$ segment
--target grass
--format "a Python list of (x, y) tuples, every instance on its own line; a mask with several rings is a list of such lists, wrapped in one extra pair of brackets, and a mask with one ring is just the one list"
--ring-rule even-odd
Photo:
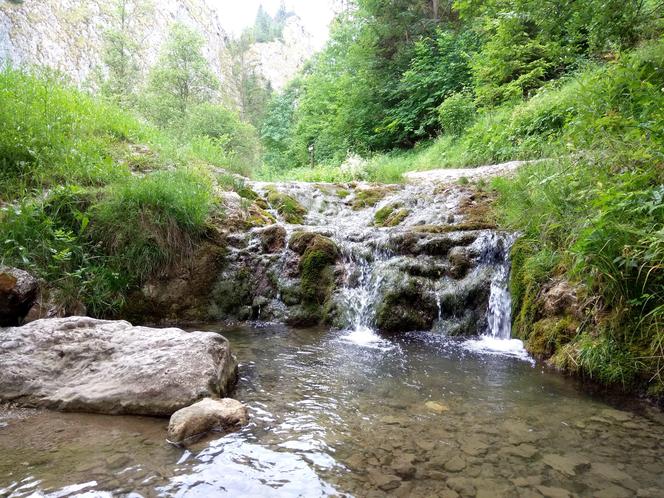
[[(212, 191), (211, 167), (227, 167), (227, 155), (210, 141), (180, 142), (127, 112), (70, 87), (51, 73), (30, 74), (12, 69), (0, 71), (0, 264), (23, 267), (49, 282), (52, 300), (66, 310), (82, 302), (93, 316), (113, 316), (121, 310), (128, 293), (152, 275), (182, 261), (204, 234), (210, 217), (218, 214)], [(217, 179), (228, 176), (225, 188), (235, 187), (230, 175), (217, 175)]]
[(538, 296), (544, 284), (554, 278), (565, 278), (585, 289), (584, 319), (576, 332), (554, 348), (552, 361), (560, 367), (578, 372), (608, 384), (619, 384), (629, 389), (644, 388), (655, 394), (664, 394), (664, 351), (662, 344), (664, 325), (664, 101), (664, 43), (651, 43), (607, 66), (594, 70), (582, 79), (584, 91), (577, 96), (572, 119), (566, 120), (561, 136), (571, 154), (564, 155), (558, 148), (559, 158), (523, 167), (513, 180), (499, 179), (493, 183), (499, 194), (498, 209), (503, 226), (521, 231), (522, 237), (514, 250), (512, 286), (515, 309), (515, 332), (527, 340), (538, 325)]

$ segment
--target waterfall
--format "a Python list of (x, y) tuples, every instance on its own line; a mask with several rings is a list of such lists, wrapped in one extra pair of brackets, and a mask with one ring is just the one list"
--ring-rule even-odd
[(488, 324), (488, 335), (497, 339), (511, 339), (511, 308), (512, 304), (511, 295), (509, 290), (510, 260), (510, 250), (514, 240), (514, 236), (509, 236), (501, 239), (498, 245), (501, 246), (497, 256), (499, 260), (496, 272), (491, 281), (487, 318)]

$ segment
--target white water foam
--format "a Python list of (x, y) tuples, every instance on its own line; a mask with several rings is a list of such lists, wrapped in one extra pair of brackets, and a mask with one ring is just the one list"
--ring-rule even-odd
[(347, 333), (339, 338), (343, 342), (344, 342), (360, 346), (383, 350), (389, 350), (394, 348), (396, 346), (389, 341), (380, 337), (377, 333), (370, 328), (365, 326), (360, 326), (351, 331), (347, 331)]
[(477, 339), (470, 339), (462, 343), (463, 347), (471, 351), (483, 354), (490, 354), (508, 356), (514, 357), (528, 362), (534, 365), (535, 361), (531, 358), (525, 349), (522, 341), (518, 339), (502, 339), (485, 335)]

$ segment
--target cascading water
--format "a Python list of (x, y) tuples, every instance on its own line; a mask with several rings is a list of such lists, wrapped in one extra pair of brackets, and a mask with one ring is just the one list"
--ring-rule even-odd
[(497, 256), (499, 260), (496, 272), (491, 282), (490, 293), (488, 307), (488, 335), (496, 339), (511, 339), (511, 308), (512, 304), (511, 295), (509, 290), (510, 260), (509, 253), (514, 240), (514, 235), (503, 238), (500, 242), (500, 250)]
[[(510, 268), (509, 253), (514, 235), (486, 229), (481, 222), (475, 230), (467, 221), (468, 209), (478, 202), (474, 190), (458, 186), (416, 185), (397, 186), (309, 184), (295, 182), (288, 184), (253, 184), (254, 188), (263, 194), (277, 190), (302, 205), (308, 213), (303, 224), (288, 224), (275, 209), (271, 213), (282, 222), (289, 236), (298, 231), (311, 232), (332, 240), (341, 257), (336, 261), (334, 290), (325, 305), (337, 325), (346, 332), (342, 339), (361, 344), (374, 345), (387, 342), (377, 333), (435, 330), (446, 335), (479, 335), (484, 345), (490, 339), (501, 347), (517, 347), (510, 339), (511, 301), (508, 286)], [(264, 313), (264, 319), (270, 319), (270, 312), (276, 310), (287, 318), (290, 310), (299, 311), (295, 288), (298, 284), (298, 260), (287, 244), (281, 256), (272, 259), (273, 273), (279, 280), (273, 301)], [(393, 223), (378, 222), (398, 213), (400, 217)], [(368, 204), (369, 193), (379, 200)]]

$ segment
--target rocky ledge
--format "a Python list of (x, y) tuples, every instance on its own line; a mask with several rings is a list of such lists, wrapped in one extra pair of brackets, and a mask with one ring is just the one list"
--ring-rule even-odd
[(159, 329), (133, 326), (126, 321), (105, 321), (79, 317), (38, 320), (22, 327), (0, 328), (0, 400), (22, 406), (97, 413), (166, 416), (205, 397), (225, 397), (236, 381), (237, 364), (227, 340), (221, 335), (210, 332), (186, 332), (177, 328)]

